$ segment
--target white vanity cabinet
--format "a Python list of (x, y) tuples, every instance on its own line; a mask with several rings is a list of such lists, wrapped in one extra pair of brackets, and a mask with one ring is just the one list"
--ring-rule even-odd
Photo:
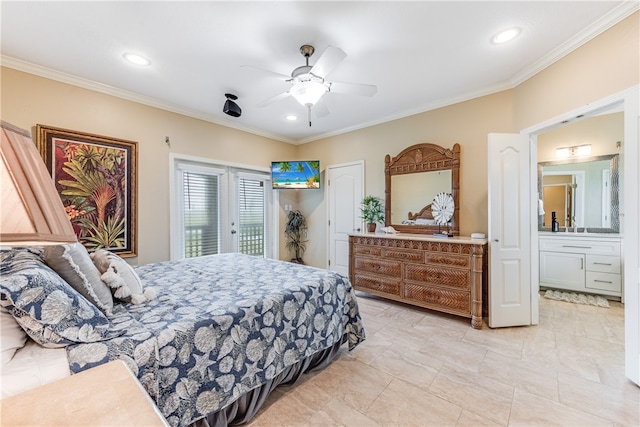
[(541, 287), (620, 297), (622, 296), (622, 282), (621, 241), (619, 236), (600, 236), (578, 233), (560, 233), (541, 234), (539, 238), (539, 265), (540, 269), (539, 280)]

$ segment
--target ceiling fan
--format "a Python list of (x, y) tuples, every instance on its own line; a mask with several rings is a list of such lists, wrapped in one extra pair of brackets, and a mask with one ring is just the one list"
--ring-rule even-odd
[(291, 83), (290, 89), (258, 104), (258, 107), (263, 107), (290, 96), (294, 97), (300, 104), (308, 108), (309, 116), (309, 126), (311, 126), (311, 106), (319, 117), (326, 116), (329, 112), (326, 106), (320, 101), (324, 94), (329, 92), (349, 94), (372, 97), (377, 91), (377, 87), (373, 85), (352, 83), (334, 82), (326, 80), (326, 76), (346, 57), (346, 53), (338, 48), (330, 46), (326, 49), (313, 66), (309, 65), (309, 58), (315, 53), (315, 48), (310, 45), (301, 45), (300, 52), (306, 60), (306, 64), (295, 68), (289, 76), (255, 67), (247, 66), (274, 75), (287, 82)]

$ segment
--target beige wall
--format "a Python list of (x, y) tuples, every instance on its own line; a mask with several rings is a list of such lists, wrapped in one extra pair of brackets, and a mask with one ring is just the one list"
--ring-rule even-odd
[[(291, 145), (222, 126), (102, 94), (6, 68), (2, 68), (1, 83), (1, 112), (3, 120), (30, 131), (35, 135), (35, 125), (40, 124), (75, 130), (138, 142), (138, 259), (130, 261), (140, 264), (168, 260), (170, 255), (169, 216), (169, 154), (173, 153), (238, 163), (267, 168), (273, 158), (289, 158), (295, 155), (296, 147)], [(171, 146), (165, 145), (165, 136), (170, 136)]]
[[(461, 233), (487, 232), (487, 134), (491, 132), (516, 132), (636, 85), (640, 84), (639, 57), (640, 13), (636, 13), (514, 89), (299, 146), (294, 146), (199, 120), (145, 106), (8, 69), (2, 68), (2, 119), (28, 130), (39, 123), (138, 141), (140, 145), (139, 188), (139, 264), (169, 259), (169, 231), (168, 156), (170, 152), (266, 167), (273, 158), (320, 159), (323, 171), (329, 165), (364, 159), (366, 193), (382, 197), (384, 193), (384, 154), (395, 155), (407, 146), (428, 141), (450, 148), (456, 142), (461, 144)], [(310, 224), (308, 248), (304, 258), (309, 265), (326, 266), (326, 215), (325, 192), (298, 191), (279, 195), (306, 215)], [(281, 240), (280, 259), (289, 259)], [(164, 144), (164, 136), (171, 136), (171, 149)], [(281, 211), (280, 222), (282, 231), (285, 213)]]
[(516, 129), (525, 129), (621, 91), (637, 85), (640, 80), (640, 13), (637, 12), (520, 85), (514, 90), (514, 111)]

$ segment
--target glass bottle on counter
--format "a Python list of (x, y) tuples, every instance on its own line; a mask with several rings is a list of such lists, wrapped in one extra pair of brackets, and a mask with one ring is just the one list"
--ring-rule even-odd
[(559, 224), (556, 218), (556, 213), (554, 210), (552, 213), (551, 227), (551, 231), (554, 232), (558, 232), (559, 230)]

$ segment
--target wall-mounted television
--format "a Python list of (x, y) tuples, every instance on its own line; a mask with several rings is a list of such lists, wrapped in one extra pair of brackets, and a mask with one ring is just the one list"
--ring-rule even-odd
[(271, 163), (272, 185), (273, 189), (320, 189), (320, 161), (280, 161)]

